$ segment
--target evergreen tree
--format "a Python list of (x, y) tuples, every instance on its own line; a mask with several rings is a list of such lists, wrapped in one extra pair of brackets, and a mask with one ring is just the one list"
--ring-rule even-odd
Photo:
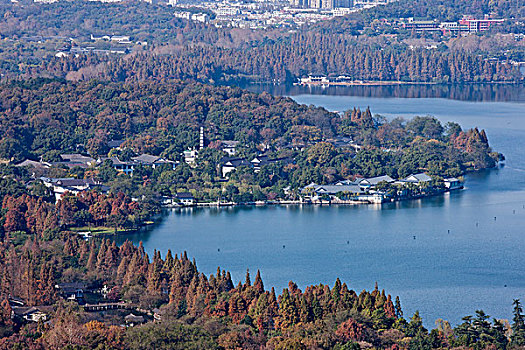
[(403, 316), (403, 312), (402, 310), (399, 296), (396, 296), (395, 303), (395, 309), (396, 317), (398, 318), (402, 318)]
[(257, 270), (256, 279), (255, 277), (254, 287), (258, 293), (263, 293), (264, 291), (264, 285), (261, 277), (260, 272), (261, 271)]
[(463, 322), (459, 326), (455, 328), (454, 332), (455, 338), (457, 345), (462, 346), (470, 346), (476, 343), (477, 339), (477, 333), (473, 326), (472, 316), (466, 316), (462, 318)]
[(515, 299), (513, 302), (514, 307), (513, 314), (512, 332), (511, 341), (512, 346), (525, 346), (525, 327), (523, 311), (521, 303), (519, 299)]
[(508, 339), (506, 335), (506, 330), (503, 324), (500, 320), (494, 319), (493, 321), (492, 336), (493, 342), (498, 348), (503, 349), (507, 349)]
[(425, 333), (426, 335), (427, 331), (423, 326), (422, 319), (419, 314), (419, 311), (416, 311), (409, 322), (407, 327), (406, 334), (407, 336), (414, 337), (420, 333)]
[(249, 287), (251, 286), (251, 282), (249, 270), (248, 268), (246, 272), (245, 283), (245, 287)]

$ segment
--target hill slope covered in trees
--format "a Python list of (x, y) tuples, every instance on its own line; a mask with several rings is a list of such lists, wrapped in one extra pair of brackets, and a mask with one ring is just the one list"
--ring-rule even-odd
[[(130, 2), (107, 4), (83, 2), (60, 2), (52, 4), (14, 3), (1, 3), (0, 8), (5, 14), (0, 20), (0, 34), (5, 40), (0, 43), (0, 72), (10, 78), (52, 76), (75, 80), (101, 78), (117, 81), (137, 81), (167, 77), (174, 79), (191, 79), (209, 82), (235, 83), (244, 80), (290, 82), (308, 74), (345, 75), (357, 80), (453, 83), (506, 81), (523, 81), (523, 76), (516, 67), (510, 64), (510, 59), (520, 60), (523, 56), (523, 45), (513, 39), (500, 37), (495, 41), (491, 35), (479, 37), (478, 49), (472, 50), (472, 43), (467, 40), (443, 40), (439, 50), (413, 49), (404, 41), (413, 35), (408, 33), (391, 36), (388, 32), (375, 31), (370, 27), (375, 20), (427, 13), (440, 19), (457, 18), (461, 12), (477, 8), (460, 1), (447, 6), (430, 1), (423, 3), (403, 0), (401, 4), (395, 3), (292, 31), (281, 29), (256, 30), (233, 28), (216, 28), (212, 25), (198, 24), (173, 17), (170, 9), (164, 6)], [(111, 43), (94, 42), (90, 36), (123, 35), (130, 36), (132, 43), (147, 41), (148, 45), (131, 45), (125, 57), (97, 54), (86, 49), (92, 46), (109, 51), (122, 49), (112, 47)], [(71, 54), (67, 57), (54, 57), (58, 50)], [(485, 1), (483, 6), (494, 7)], [(423, 35), (412, 33), (416, 38)]]

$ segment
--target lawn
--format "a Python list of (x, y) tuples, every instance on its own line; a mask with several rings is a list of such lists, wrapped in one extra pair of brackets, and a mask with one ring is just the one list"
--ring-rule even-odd
[(102, 235), (109, 235), (117, 233), (122, 233), (135, 231), (136, 229), (119, 228), (115, 233), (115, 227), (97, 226), (84, 226), (80, 227), (76, 227), (70, 228), (70, 231), (77, 233), (80, 232), (91, 232), (92, 237), (93, 236)]

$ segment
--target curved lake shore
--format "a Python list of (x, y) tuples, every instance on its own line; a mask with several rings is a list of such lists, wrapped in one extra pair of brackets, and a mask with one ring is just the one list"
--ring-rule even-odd
[[(218, 266), (231, 271), (235, 282), (243, 278), (247, 268), (253, 271), (260, 269), (266, 287), (284, 288), (292, 278), (302, 288), (309, 284), (326, 283), (332, 285), (338, 276), (356, 291), (373, 288), (375, 281), (389, 293), (400, 296), (407, 317), (419, 309), (426, 324), (432, 327), (435, 319), (444, 318), (455, 324), (464, 316), (481, 308), (493, 317), (510, 319), (513, 298), (525, 299), (525, 238), (523, 227), (525, 220), (525, 158), (522, 153), (525, 137), (525, 100), (509, 102), (477, 102), (438, 98), (390, 98), (283, 93), (302, 103), (313, 104), (340, 111), (357, 106), (387, 116), (433, 115), (442, 121), (457, 121), (465, 128), (477, 126), (486, 130), (492, 147), (506, 156), (506, 165), (496, 169), (466, 175), (465, 190), (428, 198), (367, 206), (281, 206), (206, 208), (189, 208), (171, 211), (159, 225), (136, 234), (116, 237), (119, 242), (129, 238), (136, 242), (142, 240), (149, 254), (156, 248), (164, 254), (168, 248), (175, 252), (186, 251), (198, 261), (200, 271), (213, 274)], [(521, 96), (523, 92), (518, 90), (514, 96)]]

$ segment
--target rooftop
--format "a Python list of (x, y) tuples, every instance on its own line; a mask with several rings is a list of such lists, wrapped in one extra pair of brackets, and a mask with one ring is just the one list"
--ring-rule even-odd
[(95, 161), (96, 160), (88, 156), (84, 156), (80, 154), (75, 153), (73, 154), (61, 154), (60, 156), (63, 160), (63, 161), (75, 163), (81, 163), (86, 164), (91, 163)]
[(180, 192), (175, 194), (174, 197), (180, 199), (194, 199), (194, 197), (192, 193), (188, 192)]
[(163, 159), (160, 157), (147, 154), (141, 154), (141, 155), (136, 157), (132, 157), (133, 160), (137, 162), (151, 164)]

